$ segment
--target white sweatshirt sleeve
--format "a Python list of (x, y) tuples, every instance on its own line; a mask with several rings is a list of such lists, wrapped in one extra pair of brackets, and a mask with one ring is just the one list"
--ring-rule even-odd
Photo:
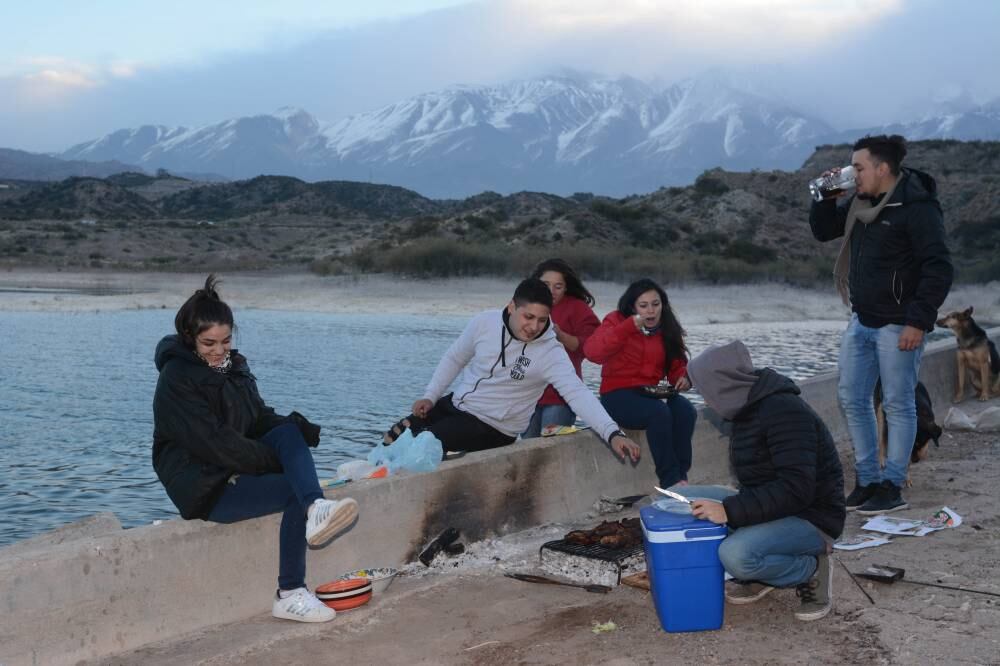
[(606, 443), (613, 432), (620, 429), (604, 408), (598, 399), (586, 386), (576, 374), (573, 366), (567, 355), (563, 354), (552, 354), (552, 360), (549, 365), (548, 380), (555, 388), (573, 411), (578, 414)]
[(480, 315), (473, 318), (467, 325), (460, 336), (452, 344), (442, 357), (424, 393), (423, 398), (436, 402), (445, 392), (461, 371), (474, 356), (476, 339), (484, 317)]

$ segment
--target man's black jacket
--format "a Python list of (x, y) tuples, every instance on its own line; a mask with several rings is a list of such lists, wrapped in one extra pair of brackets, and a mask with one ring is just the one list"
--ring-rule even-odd
[(833, 538), (839, 537), (843, 530), (846, 514), (843, 472), (833, 440), (823, 421), (799, 396), (800, 391), (793, 381), (768, 368), (757, 371), (759, 378), (750, 390), (746, 406), (734, 417), (730, 449), (731, 463), (739, 484), (739, 493), (723, 500), (730, 527), (739, 528), (793, 516), (805, 519)]
[[(889, 324), (910, 325), (925, 331), (933, 330), (938, 310), (949, 292), (953, 277), (953, 268), (946, 242), (941, 208), (936, 195), (936, 183), (932, 177), (920, 171), (903, 168), (891, 199), (871, 224), (855, 223), (851, 238), (851, 258), (849, 278), (851, 304), (863, 326), (880, 327)], [(816, 240), (827, 241), (843, 236), (851, 197), (845, 204), (838, 206), (834, 199), (812, 203), (810, 225)]]

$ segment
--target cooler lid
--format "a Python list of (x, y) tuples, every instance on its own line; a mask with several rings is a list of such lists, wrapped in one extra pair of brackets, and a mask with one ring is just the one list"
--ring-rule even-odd
[(650, 532), (660, 532), (698, 530), (699, 535), (707, 536), (717, 534), (725, 535), (727, 531), (726, 525), (718, 525), (709, 521), (697, 518), (691, 515), (662, 510), (654, 506), (647, 506), (640, 509), (640, 516), (643, 527)]

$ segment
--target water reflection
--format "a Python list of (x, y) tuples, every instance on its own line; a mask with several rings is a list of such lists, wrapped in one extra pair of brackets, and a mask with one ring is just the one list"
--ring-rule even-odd
[[(0, 369), (0, 543), (5, 544), (100, 511), (113, 511), (127, 527), (177, 515), (151, 469), (151, 401), (157, 377), (151, 358), (158, 339), (173, 329), (173, 311), (145, 310), (102, 313), (3, 312)], [(437, 362), (468, 320), (463, 316), (344, 315), (238, 310), (236, 344), (248, 357), (265, 399), (280, 412), (299, 410), (323, 427), (323, 439), (315, 455), (321, 478), (332, 476), (340, 462), (365, 455), (386, 427), (406, 412), (425, 386)], [(828, 321), (787, 324), (716, 324), (687, 327), (689, 346), (694, 354), (710, 344), (741, 338), (748, 344), (757, 365), (769, 365), (797, 380), (834, 368), (842, 322)], [(585, 380), (596, 391), (599, 381), (599, 367), (585, 364)]]

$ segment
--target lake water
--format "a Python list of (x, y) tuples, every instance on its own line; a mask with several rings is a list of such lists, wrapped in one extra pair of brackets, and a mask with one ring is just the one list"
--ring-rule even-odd
[[(152, 397), (158, 376), (151, 360), (156, 343), (173, 328), (173, 310), (145, 310), (93, 313), (1, 312), (0, 322), (0, 546), (101, 511), (113, 511), (126, 527), (178, 515), (151, 469)], [(280, 414), (296, 409), (324, 427), (322, 441), (314, 453), (320, 478), (331, 478), (340, 462), (365, 456), (389, 425), (406, 413), (428, 381), (440, 357), (469, 319), (465, 316), (349, 315), (237, 310), (236, 346), (248, 357), (264, 397)], [(747, 343), (758, 366), (768, 365), (798, 380), (834, 368), (843, 321), (813, 321), (793, 323), (753, 323), (688, 326), (688, 344), (694, 354), (708, 345), (739, 337)], [(596, 392), (600, 368), (585, 363), (585, 380)]]

